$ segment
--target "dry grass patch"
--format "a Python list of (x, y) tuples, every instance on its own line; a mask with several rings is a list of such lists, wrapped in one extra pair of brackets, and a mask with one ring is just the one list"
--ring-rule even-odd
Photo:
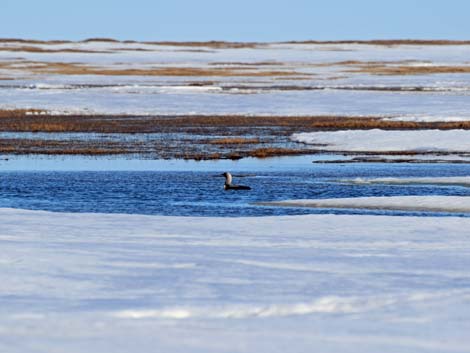
[[(311, 154), (317, 153), (311, 149), (300, 149), (273, 147), (263, 147), (250, 150), (237, 151), (229, 152), (225, 154), (218, 154), (219, 159), (226, 159), (237, 160), (248, 157), (255, 158), (269, 158), (274, 157), (289, 156)], [(199, 159), (209, 159), (203, 156)]]
[(145, 68), (115, 68), (91, 66), (79, 63), (45, 62), (30, 62), (29, 64), (21, 68), (37, 74), (85, 75), (128, 76), (165, 76), (224, 77), (260, 77), (283, 76), (294, 76), (300, 74), (294, 71), (273, 70), (265, 71), (250, 67), (211, 68), (172, 67)]
[(121, 43), (121, 41), (111, 38), (103, 38), (97, 37), (99, 38), (91, 38), (85, 39), (81, 41), (82, 43), (97, 42), (102, 42), (117, 43)]
[(417, 75), (440, 74), (465, 73), (470, 73), (470, 66), (450, 66), (446, 65), (434, 66), (421, 66), (417, 65), (413, 66), (403, 65), (375, 65), (372, 64), (368, 65), (364, 65), (356, 70), (349, 70), (345, 72), (358, 73), (366, 73), (374, 75)]
[(46, 48), (31, 46), (0, 46), (0, 51), (13, 52), (18, 52), (41, 53), (110, 53), (106, 51), (89, 50), (85, 49), (67, 48), (54, 49)]
[(304, 131), (328, 131), (354, 129), (413, 130), (420, 129), (470, 129), (470, 121), (436, 122), (425, 122), (384, 120), (379, 117), (318, 116), (261, 116), (217, 115), (148, 116), (106, 115), (50, 115), (40, 110), (5, 110), (0, 112), (0, 131), (29, 132), (33, 131), (50, 132), (86, 132), (109, 133), (153, 133), (180, 132), (209, 135), (229, 135), (225, 142), (233, 141), (233, 129), (237, 129), (236, 136), (253, 135), (260, 131), (269, 130), (271, 135), (287, 135), (293, 132)]
[(288, 44), (353, 44), (376, 45), (388, 46), (401, 45), (470, 45), (470, 41), (466, 40), (431, 40), (409, 39), (392, 39), (388, 40), (351, 40), (329, 41), (318, 41), (314, 40), (304, 41), (294, 41), (282, 42)]
[(160, 45), (166, 46), (185, 47), (205, 47), (213, 49), (229, 49), (252, 48), (257, 48), (261, 46), (261, 43), (247, 42), (236, 42), (218, 41), (214, 41), (198, 42), (194, 41), (190, 42), (165, 41), (158, 41), (156, 42), (150, 41), (146, 42), (142, 42), (145, 44)]
[[(377, 128), (389, 130), (436, 129), (470, 129), (470, 121), (456, 122), (415, 122), (384, 120), (377, 117), (311, 116), (290, 117), (272, 116), (185, 115), (181, 116), (75, 115), (51, 115), (39, 110), (24, 110), (0, 111), (0, 132), (44, 132), (57, 133), (54, 140), (44, 140), (42, 135), (35, 139), (1, 139), (0, 152), (22, 154), (132, 154), (154, 158), (179, 158), (200, 160), (211, 159), (238, 159), (248, 157), (260, 158), (329, 152), (323, 150), (321, 145), (308, 145), (292, 142), (289, 138), (293, 132), (330, 131), (352, 129), (373, 129)], [(143, 134), (131, 137), (109, 136), (88, 138), (86, 133), (109, 134), (117, 133), (130, 134)], [(82, 133), (78, 141), (60, 140), (60, 133), (74, 133)], [(215, 140), (214, 136), (225, 136)], [(155, 132), (155, 136), (147, 135)]]
[(135, 146), (127, 146), (121, 143), (108, 142), (98, 141), (100, 142), (80, 141), (58, 140), (45, 140), (23, 139), (0, 139), (0, 153), (23, 155), (33, 154), (50, 155), (112, 155), (138, 153), (138, 151)]
[(72, 41), (62, 40), (48, 40), (50, 41), (44, 40), (23, 39), (13, 38), (0, 38), (0, 43), (14, 43), (35, 44), (52, 44), (50, 45), (59, 44), (64, 44), (73, 43)]

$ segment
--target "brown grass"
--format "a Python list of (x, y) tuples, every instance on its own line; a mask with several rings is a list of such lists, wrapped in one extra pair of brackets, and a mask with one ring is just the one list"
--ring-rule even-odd
[(28, 154), (59, 155), (112, 155), (137, 153), (139, 149), (135, 146), (131, 147), (121, 143), (97, 141), (79, 141), (57, 140), (44, 140), (22, 139), (0, 139), (0, 153), (4, 153), (21, 155)]
[(351, 70), (346, 72), (361, 73), (366, 73), (376, 75), (418, 75), (439, 74), (462, 73), (470, 73), (470, 66), (442, 66), (419, 66), (387, 65), (365, 65), (356, 70)]
[(74, 43), (73, 41), (63, 40), (51, 40), (47, 41), (43, 40), (25, 39), (11, 38), (0, 38), (0, 43), (15, 43), (36, 44), (52, 44), (50, 45), (59, 44), (65, 44)]
[(294, 41), (282, 42), (288, 44), (353, 44), (376, 45), (390, 46), (397, 45), (470, 45), (470, 40), (431, 40), (409, 39), (391, 39), (389, 40), (350, 40), (328, 41), (319, 41), (315, 40), (301, 41)]
[[(0, 110), (0, 119), (7, 118), (13, 118), (13, 119), (17, 118), (22, 119), (27, 117), (31, 114), (37, 114), (46, 113), (46, 111), (39, 109), (14, 109), (10, 110)], [(0, 120), (0, 124), (1, 124), (1, 120)]]
[[(311, 131), (378, 128), (391, 130), (422, 129), (470, 129), (470, 122), (413, 122), (384, 120), (377, 117), (312, 116), (290, 117), (262, 116), (212, 116), (208, 115), (192, 116), (152, 116), (68, 115), (50, 115), (40, 110), (31, 110), (0, 110), (0, 132), (45, 132), (58, 133), (55, 140), (33, 139), (0, 139), (0, 153), (33, 154), (85, 154), (89, 155), (108, 154), (135, 154), (154, 158), (215, 159), (238, 159), (246, 157), (262, 158), (302, 154), (323, 153), (322, 146), (304, 145), (290, 141), (291, 134), (300, 131)], [(115, 136), (118, 140), (88, 139), (86, 133), (115, 133), (144, 134), (135, 138), (119, 138)], [(77, 132), (84, 134), (78, 141), (60, 140), (60, 133)], [(213, 135), (226, 136), (214, 139)], [(156, 133), (155, 137), (151, 137), (148, 133)], [(398, 155), (407, 154), (399, 150)]]
[[(286, 77), (298, 75), (296, 71), (268, 70), (258, 70), (253, 67), (208, 68), (174, 67), (161, 67), (144, 69), (122, 68), (112, 68), (92, 66), (78, 63), (46, 62), (31, 62), (22, 61), (21, 63), (26, 65), (20, 68), (38, 74), (84, 75), (96, 75), (119, 76), (127, 75), (132, 76), (177, 76), (210, 77), (257, 77), (286, 76)], [(15, 63), (5, 63), (3, 64), (12, 67)]]
[(119, 43), (123, 42), (112, 38), (89, 38), (81, 41), (81, 42), (85, 43), (92, 42), (107, 42), (115, 43)]
[(423, 60), (405, 60), (383, 61), (372, 61), (350, 60), (346, 60), (344, 61), (339, 61), (319, 63), (306, 63), (305, 65), (312, 67), (321, 67), (344, 66), (352, 66), (367, 67), (384, 66), (388, 65), (411, 64), (415, 64), (417, 65), (422, 64), (431, 63), (431, 61)]
[(167, 46), (186, 47), (205, 47), (213, 49), (229, 49), (252, 48), (256, 48), (262, 45), (261, 43), (247, 42), (235, 42), (219, 41), (215, 41), (195, 42), (197, 41), (189, 42), (165, 41), (158, 41), (156, 42), (152, 41), (143, 42), (144, 44), (161, 45)]
[[(14, 43), (37, 44), (58, 44), (77, 43), (100, 42), (144, 44), (162, 45), (186, 47), (205, 47), (217, 49), (224, 48), (234, 49), (241, 48), (254, 48), (271, 44), (267, 42), (240, 42), (218, 41), (189, 41), (185, 42), (175, 41), (151, 41), (119, 40), (111, 38), (89, 38), (77, 42), (66, 40), (41, 40), (29, 39), (7, 38), (0, 38), (0, 43)], [(281, 44), (322, 44), (326, 45), (331, 44), (353, 44), (376, 45), (390, 46), (399, 45), (470, 45), (470, 40), (452, 40), (440, 39), (432, 40), (410, 39), (379, 39), (377, 40), (348, 40), (326, 41), (313, 40), (299, 41), (294, 41), (278, 42)]]
[(105, 51), (90, 50), (82, 49), (68, 48), (54, 49), (44, 48), (32, 46), (20, 46), (16, 47), (10, 46), (4, 46), (0, 47), (0, 51), (15, 52), (19, 52), (42, 53), (110, 53)]
[(259, 148), (247, 152), (247, 156), (251, 157), (260, 158), (266, 158), (278, 156), (288, 156), (305, 154), (309, 153), (313, 153), (311, 149), (307, 150), (298, 149), (276, 148)]
[[(134, 133), (183, 132), (197, 133), (202, 132), (210, 135), (219, 134), (230, 134), (233, 127), (244, 132), (238, 135), (252, 134), (267, 129), (272, 130), (271, 134), (285, 135), (295, 131), (325, 131), (352, 129), (375, 129), (398, 130), (433, 129), (470, 129), (470, 121), (438, 122), (425, 122), (384, 120), (378, 117), (321, 116), (297, 116), (293, 117), (273, 116), (209, 115), (156, 116), (148, 116), (76, 115), (31, 115), (32, 110), (2, 110), (0, 114), (0, 131), (32, 132), (87, 132), (110, 133)], [(39, 109), (36, 114), (41, 113)]]

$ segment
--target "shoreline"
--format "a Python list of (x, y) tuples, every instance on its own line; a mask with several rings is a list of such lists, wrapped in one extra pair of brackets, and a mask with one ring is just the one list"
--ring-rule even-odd
[[(7, 155), (70, 155), (101, 156), (126, 155), (141, 158), (203, 160), (234, 160), (250, 157), (261, 158), (302, 155), (331, 154), (322, 144), (305, 144), (290, 140), (293, 133), (303, 132), (355, 130), (424, 130), (433, 129), (446, 130), (459, 129), (470, 130), (470, 121), (438, 121), (434, 122), (393, 120), (385, 117), (323, 116), (266, 116), (244, 115), (135, 115), (112, 115), (56, 114), (38, 109), (18, 109), (14, 110), (0, 110), (0, 143), (0, 153)], [(387, 152), (379, 151), (358, 152), (344, 150), (334, 152), (342, 155), (368, 157), (381, 155), (413, 157), (427, 155), (440, 156), (461, 155), (437, 151), (391, 151)]]

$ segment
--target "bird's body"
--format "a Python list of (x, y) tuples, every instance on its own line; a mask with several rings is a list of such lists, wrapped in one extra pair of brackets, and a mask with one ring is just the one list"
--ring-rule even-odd
[(227, 190), (250, 190), (252, 189), (248, 186), (240, 185), (236, 185), (232, 184), (232, 175), (228, 172), (226, 172), (221, 175), (224, 176), (226, 180), (225, 179), (224, 189)]
[(250, 190), (252, 189), (248, 186), (240, 185), (229, 185), (225, 184), (224, 187), (225, 190)]

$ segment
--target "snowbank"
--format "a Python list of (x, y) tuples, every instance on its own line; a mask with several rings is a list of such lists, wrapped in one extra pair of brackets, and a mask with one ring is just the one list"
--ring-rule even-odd
[(324, 352), (436, 352), (465, 352), (470, 345), (468, 330), (470, 323), (470, 244), (468, 237), (470, 218), (436, 218), (320, 215), (249, 218), (196, 218), (95, 214), (68, 214), (0, 209), (0, 240), (2, 247), (0, 258), (0, 350), (9, 353), (36, 351), (59, 352), (286, 352), (309, 352), (313, 349)]
[(389, 197), (368, 197), (346, 198), (324, 199), (309, 199), (291, 200), (271, 202), (263, 202), (262, 205), (273, 206), (298, 207), (327, 208), (367, 209), (386, 210), (417, 211), (442, 212), (448, 212), (463, 213), (470, 212), (470, 196), (393, 196)]
[(377, 129), (371, 130), (352, 130), (321, 132), (299, 133), (293, 134), (291, 138), (294, 141), (307, 144), (316, 144), (320, 146), (319, 149), (334, 151), (350, 151), (361, 152), (378, 151), (382, 152), (389, 151), (406, 151), (429, 152), (459, 152), (470, 151), (470, 130), (433, 130), (389, 131)]
[(439, 185), (449, 185), (470, 187), (470, 179), (469, 175), (464, 177), (413, 177), (397, 178), (393, 177), (379, 178), (364, 178), (344, 179), (338, 180), (343, 183), (362, 184), (390, 184), (405, 185), (409, 184), (411, 185), (416, 184)]

